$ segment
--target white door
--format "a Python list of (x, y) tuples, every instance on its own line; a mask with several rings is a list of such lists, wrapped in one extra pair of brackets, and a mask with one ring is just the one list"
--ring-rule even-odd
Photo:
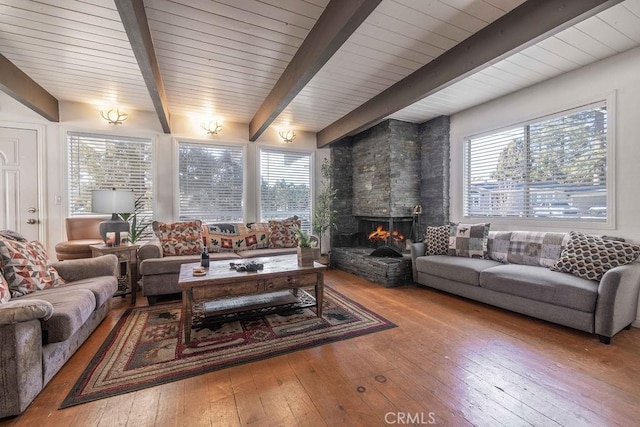
[(19, 232), (29, 240), (40, 240), (39, 232), (40, 228), (40, 211), (38, 203), (38, 171), (37, 130), (4, 127), (0, 127), (0, 230), (7, 229)]

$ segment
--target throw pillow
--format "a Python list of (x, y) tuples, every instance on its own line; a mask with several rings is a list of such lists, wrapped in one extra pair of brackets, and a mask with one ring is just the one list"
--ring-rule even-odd
[(562, 252), (560, 258), (557, 263), (550, 267), (551, 270), (569, 273), (582, 278), (595, 281), (600, 281), (606, 272), (610, 269), (633, 262), (640, 254), (640, 245), (611, 240), (606, 240), (599, 237), (571, 230), (566, 247)]
[(28, 241), (24, 236), (17, 232), (10, 230), (1, 230), (0, 233), (0, 238), (8, 240), (12, 240), (22, 242), (26, 242)]
[(255, 233), (256, 239), (256, 245), (255, 249), (268, 248), (270, 243), (269, 234), (270, 231), (268, 223), (263, 222), (261, 223), (254, 223), (246, 224), (251, 233)]
[(298, 246), (298, 239), (294, 231), (295, 227), (301, 228), (301, 220), (296, 216), (281, 220), (269, 220), (268, 222), (270, 233), (270, 241), (269, 248), (290, 248)]
[(8, 283), (11, 294), (11, 297), (17, 297), (31, 293), (35, 291), (59, 286), (65, 283), (51, 264), (44, 248), (40, 242), (22, 242), (11, 240), (0, 239), (0, 265), (4, 272), (4, 277)]
[(2, 269), (0, 269), (0, 303), (4, 303), (9, 301), (11, 297), (11, 295), (9, 285), (7, 281), (4, 276), (4, 273)]
[(427, 226), (427, 228), (424, 240), (425, 246), (425, 255), (447, 255), (448, 253), (449, 243), (450, 225), (443, 225), (441, 226)]
[(549, 267), (555, 264), (558, 260), (564, 247), (563, 241), (568, 237), (566, 233), (542, 232), (520, 231), (514, 231), (511, 237), (508, 255), (508, 262), (515, 264)]
[(509, 251), (511, 235), (513, 233), (506, 231), (490, 231), (487, 244), (488, 258), (502, 263), (508, 263), (508, 251)]
[(453, 224), (450, 226), (449, 249), (449, 255), (455, 256), (477, 258), (487, 258), (487, 246), (490, 223), (480, 223), (476, 224)]
[(202, 225), (199, 219), (194, 221), (188, 221), (172, 223), (163, 223), (155, 221), (152, 226), (158, 237), (165, 256), (184, 255), (198, 255), (202, 253), (203, 249), (203, 244)]

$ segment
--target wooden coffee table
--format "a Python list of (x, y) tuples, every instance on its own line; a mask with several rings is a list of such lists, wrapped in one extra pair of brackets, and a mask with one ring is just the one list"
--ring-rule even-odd
[[(286, 289), (294, 289), (315, 286), (316, 309), (317, 317), (322, 317), (323, 290), (324, 282), (323, 274), (326, 267), (316, 262), (313, 267), (298, 267), (296, 254), (272, 257), (218, 261), (212, 261), (205, 276), (194, 276), (193, 271), (194, 267), (199, 267), (199, 263), (182, 264), (178, 283), (182, 290), (182, 317), (184, 333), (184, 341), (188, 346), (191, 342), (191, 333), (193, 318), (193, 307), (196, 303), (237, 296), (258, 295)], [(252, 261), (264, 264), (263, 269), (256, 272), (238, 272), (230, 267), (230, 262), (239, 263)]]

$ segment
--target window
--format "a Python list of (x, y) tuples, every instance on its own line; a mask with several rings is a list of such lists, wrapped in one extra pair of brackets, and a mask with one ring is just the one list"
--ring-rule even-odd
[(91, 205), (92, 190), (113, 188), (133, 190), (136, 196), (137, 203), (140, 207), (137, 220), (150, 221), (153, 216), (153, 145), (151, 139), (121, 137), (69, 132), (68, 137), (68, 170), (69, 216), (76, 216), (92, 214)]
[(465, 141), (464, 182), (464, 216), (535, 218), (547, 218), (564, 220), (607, 221), (608, 211), (607, 160), (607, 105), (604, 101), (543, 118), (497, 132), (469, 138)]
[(236, 222), (243, 222), (243, 148), (239, 146), (232, 146), (213, 144), (178, 142), (179, 172), (179, 220), (200, 219), (204, 222), (219, 222), (223, 221)]
[(301, 228), (306, 231), (310, 231), (311, 227), (312, 190), (311, 185), (311, 154), (272, 149), (260, 149), (260, 176), (261, 184), (260, 199), (261, 221), (266, 221), (270, 219), (282, 219), (296, 215), (301, 219)]

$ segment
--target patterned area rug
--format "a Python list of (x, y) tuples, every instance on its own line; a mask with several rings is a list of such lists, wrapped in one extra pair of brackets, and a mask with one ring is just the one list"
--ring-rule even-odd
[(323, 318), (315, 317), (315, 306), (309, 307), (309, 301), (314, 301), (309, 291), (300, 292), (296, 302), (286, 301), (276, 309), (259, 308), (245, 312), (203, 318), (200, 322), (194, 323), (191, 347), (182, 343), (181, 302), (129, 309), (124, 314), (65, 399), (60, 408), (67, 407), (166, 383), (241, 364), (395, 327), (392, 323), (325, 285)]

